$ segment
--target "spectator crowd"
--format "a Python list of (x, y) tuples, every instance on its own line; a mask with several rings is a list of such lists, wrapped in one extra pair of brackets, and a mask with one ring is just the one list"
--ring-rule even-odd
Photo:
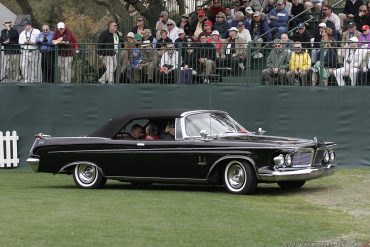
[[(198, 82), (209, 83), (213, 76), (226, 72), (235, 76), (239, 75), (252, 60), (265, 60), (266, 64), (262, 70), (262, 81), (267, 84), (308, 85), (316, 85), (321, 81), (327, 86), (331, 76), (339, 86), (367, 84), (370, 66), (370, 2), (365, 3), (361, 0), (346, 0), (343, 13), (335, 14), (332, 7), (324, 0), (262, 0), (235, 0), (231, 6), (222, 4), (222, 0), (213, 0), (208, 7), (198, 6), (190, 15), (184, 14), (178, 19), (172, 18), (166, 10), (161, 12), (156, 23), (146, 23), (147, 19), (141, 16), (136, 19), (136, 23), (126, 35), (118, 31), (118, 24), (114, 21), (108, 21), (106, 30), (99, 34), (96, 53), (102, 65), (102, 70), (97, 79), (102, 84), (112, 84), (121, 81), (132, 83), (173, 83), (177, 82), (188, 83)], [(0, 78), (0, 82), (57, 82), (70, 83), (72, 79), (72, 60), (79, 52), (79, 44), (74, 34), (63, 22), (59, 22), (54, 32), (46, 23), (40, 30), (32, 26), (32, 20), (26, 20), (24, 30), (20, 34), (13, 28), (11, 22), (5, 22), (0, 38), (3, 49)], [(42, 73), (37, 73), (40, 66)]]

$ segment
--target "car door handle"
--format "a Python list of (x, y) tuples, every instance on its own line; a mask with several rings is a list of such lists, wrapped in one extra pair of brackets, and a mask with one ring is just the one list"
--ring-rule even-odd
[(137, 146), (140, 147), (144, 147), (146, 145), (143, 143), (137, 143)]

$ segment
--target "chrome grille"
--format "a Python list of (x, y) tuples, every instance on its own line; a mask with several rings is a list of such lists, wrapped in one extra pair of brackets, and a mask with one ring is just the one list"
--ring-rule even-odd
[(313, 152), (310, 150), (306, 150), (308, 151), (298, 151), (293, 154), (292, 159), (292, 167), (297, 168), (306, 168), (311, 166), (311, 164), (313, 156)]
[(316, 165), (321, 165), (322, 163), (325, 150), (326, 149), (317, 149), (316, 152), (313, 164)]

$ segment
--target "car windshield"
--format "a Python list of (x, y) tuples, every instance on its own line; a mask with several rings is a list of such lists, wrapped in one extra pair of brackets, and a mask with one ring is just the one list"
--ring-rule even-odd
[(190, 115), (185, 118), (185, 127), (186, 135), (191, 137), (200, 136), (200, 130), (206, 130), (209, 135), (218, 135), (230, 133), (249, 133), (239, 124), (228, 115), (224, 113), (199, 113)]

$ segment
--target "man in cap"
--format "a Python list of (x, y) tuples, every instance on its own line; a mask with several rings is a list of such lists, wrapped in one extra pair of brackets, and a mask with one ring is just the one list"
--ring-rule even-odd
[(72, 79), (72, 64), (73, 56), (79, 53), (79, 47), (78, 42), (75, 36), (69, 28), (68, 29), (62, 21), (57, 24), (57, 30), (54, 34), (53, 40), (53, 44), (58, 46), (58, 54), (57, 63), (60, 75), (60, 81), (63, 83), (70, 83)]
[(179, 29), (183, 29), (185, 33), (186, 36), (190, 36), (192, 35), (191, 31), (191, 27), (189, 23), (189, 16), (186, 14), (185, 14), (181, 16), (181, 20), (178, 26)]
[(370, 29), (369, 25), (364, 25), (363, 27), (362, 25), (361, 31), (362, 29), (362, 33), (359, 38), (359, 42), (362, 42), (362, 46), (365, 47), (370, 48)]
[(287, 74), (287, 78), (289, 81), (291, 86), (292, 85), (297, 85), (295, 86), (301, 85), (306, 86), (307, 80), (307, 74), (309, 70), (311, 67), (311, 60), (310, 56), (307, 51), (303, 48), (301, 43), (299, 42), (294, 42), (293, 45), (293, 52), (290, 58), (289, 65), (289, 70)]
[(205, 35), (207, 37), (207, 41), (211, 41), (212, 27), (213, 25), (211, 21), (209, 20), (208, 20), (204, 22), (204, 31), (199, 34), (198, 38), (198, 42), (200, 42), (200, 39), (201, 35)]
[(162, 11), (159, 16), (159, 18), (156, 24), (156, 32), (157, 30), (156, 37), (157, 41), (160, 37), (160, 32), (163, 30), (168, 30), (167, 26), (167, 22), (171, 20), (172, 21), (174, 21), (169, 18), (169, 15), (167, 11)]
[(298, 42), (302, 43), (303, 48), (306, 49), (310, 48), (311, 46), (311, 37), (307, 31), (306, 32), (305, 24), (303, 23), (299, 23), (298, 26), (298, 30), (293, 34), (292, 39), (294, 42)]
[(347, 31), (343, 32), (342, 37), (342, 41), (341, 45), (343, 48), (346, 44), (350, 39), (350, 38), (355, 37), (359, 38), (359, 37), (361, 34), (362, 33), (357, 30), (356, 29), (356, 23), (352, 21), (353, 22), (349, 22)]
[(126, 79), (131, 78), (129, 79), (134, 80), (134, 72), (128, 69), (133, 63), (133, 51), (136, 47), (135, 38), (135, 34), (132, 32), (128, 32), (126, 36), (125, 37), (126, 41), (124, 43), (123, 48), (120, 53), (121, 53), (120, 62), (121, 66), (120, 71), (122, 76), (126, 74)]
[(54, 78), (55, 56), (55, 51), (53, 43), (52, 45), (52, 41), (54, 34), (54, 32), (50, 30), (50, 29), (49, 25), (45, 24), (42, 27), (42, 32), (38, 35), (37, 39), (37, 43), (39, 46), (41, 53), (41, 66), (43, 82), (47, 82), (52, 83), (54, 82)]
[(228, 36), (228, 31), (230, 27), (230, 25), (227, 21), (226, 19), (226, 15), (224, 13), (220, 12), (216, 15), (216, 22), (215, 20), (213, 29), (218, 31), (222, 39), (226, 39)]
[(286, 80), (286, 73), (289, 65), (290, 53), (285, 49), (283, 47), (280, 39), (275, 39), (274, 42), (274, 49), (271, 50), (267, 58), (266, 67), (267, 68), (262, 71), (262, 80), (266, 81), (271, 85), (281, 85), (285, 84)]
[(23, 51), (21, 57), (21, 72), (25, 83), (39, 82), (42, 81), (38, 77), (40, 71), (39, 70), (40, 54), (38, 48), (37, 42), (37, 38), (41, 31), (32, 27), (32, 23), (30, 19), (28, 19), (24, 22), (25, 30), (20, 33), (19, 38), (19, 43)]
[[(253, 19), (251, 25), (249, 29), (251, 37), (251, 38), (253, 42), (252, 44), (258, 49), (262, 47), (262, 43), (265, 42), (271, 42), (272, 40), (272, 35), (270, 31), (270, 27), (268, 26), (267, 22), (262, 19), (261, 14), (260, 12), (256, 11), (253, 15)], [(253, 56), (255, 57), (253, 58), (262, 58), (263, 54), (260, 52), (256, 52)]]
[(20, 73), (19, 69), (20, 65), (20, 56), (19, 35), (16, 29), (13, 28), (11, 21), (8, 21), (3, 24), (6, 28), (1, 31), (0, 44), (4, 46), (4, 55), (2, 59), (1, 65), (0, 78), (0, 82), (15, 82), (20, 80)]
[(343, 67), (337, 68), (334, 72), (337, 82), (339, 86), (346, 86), (344, 76), (349, 76), (351, 81), (351, 85), (354, 86), (356, 85), (357, 77), (357, 73), (362, 67), (363, 58), (365, 57), (365, 53), (364, 49), (359, 49), (358, 45), (359, 45), (358, 41), (359, 41), (357, 37), (353, 37), (349, 39), (348, 44), (343, 47), (344, 48), (339, 49), (338, 55), (344, 58)]
[(181, 46), (185, 46), (187, 42), (187, 41), (184, 30), (182, 29), (178, 29), (178, 36), (179, 36), (175, 41), (175, 47), (178, 48), (179, 44), (180, 42), (181, 44)]
[(252, 41), (251, 36), (249, 30), (245, 28), (244, 22), (239, 22), (237, 27), (238, 31), (238, 37), (240, 37), (240, 39), (245, 41), (246, 42), (245, 44), (245, 48), (247, 48), (247, 43), (251, 42)]
[(239, 37), (238, 36), (238, 29), (235, 27), (231, 27), (229, 31), (229, 37), (226, 41), (225, 50), (225, 57), (223, 66), (226, 67), (231, 67), (232, 73), (236, 74), (238, 70), (239, 64), (244, 62), (246, 57), (245, 44), (246, 42)]
[(193, 35), (195, 39), (198, 39), (199, 34), (203, 32), (204, 30), (204, 24), (207, 20), (206, 14), (204, 10), (199, 10), (197, 13), (197, 18), (191, 26), (191, 28)]
[(155, 51), (151, 48), (151, 44), (149, 40), (145, 40), (141, 45), (141, 59), (139, 63), (135, 69), (135, 81), (143, 83), (144, 82), (153, 83), (154, 69), (154, 64), (156, 64), (157, 59), (153, 59), (156, 57)]
[(117, 23), (114, 21), (108, 21), (108, 29), (102, 32), (99, 37), (98, 42), (98, 50), (97, 52), (99, 59), (102, 59), (104, 66), (105, 64), (106, 70), (105, 72), (98, 81), (104, 85), (107, 81), (109, 85), (110, 84), (114, 83), (114, 72), (117, 66), (117, 55), (119, 51), (121, 45), (123, 41), (122, 33), (119, 33)]
[(288, 30), (287, 26), (288, 24), (289, 17), (288, 12), (285, 8), (284, 1), (282, 0), (277, 0), (276, 5), (276, 7), (267, 15), (266, 16), (267, 22), (270, 27), (271, 28), (275, 28), (273, 32), (273, 34), (274, 38), (278, 38), (280, 37), (282, 33), (286, 33)]

